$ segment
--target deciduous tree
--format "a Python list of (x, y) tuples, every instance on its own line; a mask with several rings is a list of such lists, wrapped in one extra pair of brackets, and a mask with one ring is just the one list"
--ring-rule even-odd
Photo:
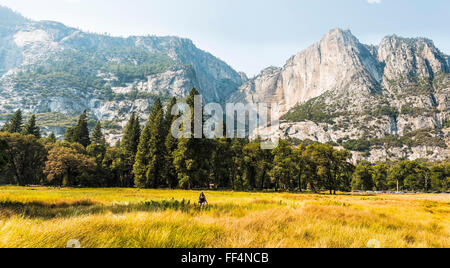
[(42, 172), (46, 157), (46, 151), (44, 146), (33, 136), (26, 136), (16, 133), (4, 133), (0, 133), (0, 142), (6, 143), (8, 145), (5, 151), (8, 164), (6, 169), (4, 175), (8, 176), (10, 184), (16, 184), (22, 186), (34, 184), (39, 184), (42, 177)]
[(47, 176), (48, 181), (55, 184), (59, 184), (61, 186), (76, 186), (91, 172), (93, 172), (96, 166), (95, 159), (80, 153), (77, 150), (63, 146), (55, 146), (49, 153), (44, 172)]

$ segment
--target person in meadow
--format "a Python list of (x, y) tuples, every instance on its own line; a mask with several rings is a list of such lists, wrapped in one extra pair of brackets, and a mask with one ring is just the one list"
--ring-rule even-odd
[(202, 210), (208, 203), (209, 202), (207, 202), (205, 194), (202, 192), (200, 195), (199, 200), (199, 204)]

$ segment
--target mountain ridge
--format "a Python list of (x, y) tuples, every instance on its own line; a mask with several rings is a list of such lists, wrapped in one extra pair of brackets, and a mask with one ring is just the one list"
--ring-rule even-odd
[[(107, 35), (84, 32), (55, 21), (34, 21), (26, 19), (16, 19), (17, 23), (10, 23), (0, 26), (0, 121), (3, 121), (12, 110), (20, 108), (26, 113), (36, 113), (46, 117), (55, 112), (59, 115), (54, 118), (72, 117), (86, 110), (97, 120), (116, 127), (122, 127), (131, 112), (137, 112), (142, 118), (146, 118), (154, 100), (158, 97), (176, 96), (183, 99), (192, 88), (196, 87), (208, 102), (222, 102), (242, 84), (242, 79), (246, 79), (246, 75), (236, 71), (223, 61), (196, 47), (191, 39), (172, 36), (159, 37), (149, 36), (112, 37)], [(55, 122), (54, 126), (44, 127), (44, 131), (56, 131), (59, 137), (65, 131)], [(0, 9), (0, 13), (6, 18), (19, 15), (6, 8)], [(120, 134), (113, 130), (108, 136), (117, 138)]]

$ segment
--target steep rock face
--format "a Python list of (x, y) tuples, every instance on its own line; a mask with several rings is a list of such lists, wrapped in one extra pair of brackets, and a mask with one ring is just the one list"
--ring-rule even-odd
[(412, 39), (402, 38), (394, 35), (384, 38), (379, 47), (377, 55), (379, 61), (385, 63), (384, 74), (384, 80), (395, 80), (404, 77), (416, 77), (433, 79), (434, 75), (442, 72), (447, 73), (449, 72), (448, 65), (444, 55), (436, 48), (431, 40), (422, 38)]
[(175, 66), (163, 73), (149, 76), (147, 82), (143, 82), (137, 88), (141, 87), (140, 91), (163, 95), (168, 91), (174, 96), (178, 98), (183, 98), (188, 95), (192, 88), (200, 88), (200, 85), (197, 79), (195, 70), (190, 67), (180, 66), (182, 67)]
[(238, 102), (259, 103), (268, 103), (273, 102), (280, 103), (280, 105), (283, 105), (285, 101), (283, 92), (280, 89), (280, 77), (282, 69), (275, 67), (269, 67), (261, 72), (259, 75), (252, 79), (247, 81), (240, 89), (231, 96), (229, 102), (233, 102), (238, 103)]
[(366, 92), (376, 90), (375, 83), (382, 80), (382, 68), (370, 51), (363, 45), (348, 31), (336, 29), (329, 33), (318, 43), (310, 47), (288, 60), (286, 64), (282, 69), (272, 68), (267, 69), (255, 78), (244, 84), (232, 99), (237, 100), (236, 96), (241, 95), (241, 99), (251, 103), (271, 103), (275, 102), (280, 103), (280, 110), (283, 115), (296, 105), (317, 97), (331, 90)]
[[(330, 142), (336, 145), (342, 145), (351, 150), (364, 152), (354, 155), (369, 160), (386, 160), (383, 156), (388, 155), (393, 159), (412, 158), (428, 158), (440, 161), (448, 156), (448, 137), (443, 128), (450, 120), (450, 81), (448, 57), (438, 50), (431, 40), (420, 38), (410, 39), (393, 36), (385, 37), (379, 46), (362, 45), (349, 31), (334, 29), (318, 43), (310, 47), (288, 60), (283, 68), (269, 68), (253, 79), (246, 82), (230, 100), (235, 102), (240, 101), (251, 103), (280, 103), (282, 118), (280, 137), (294, 140), (310, 140), (325, 143)], [(276, 134), (262, 130), (257, 134), (267, 138)]]
[[(132, 49), (142, 49), (154, 53), (166, 55), (173, 59), (176, 63), (189, 66), (194, 70), (199, 89), (206, 100), (219, 102), (226, 98), (242, 84), (242, 79), (240, 74), (233, 70), (230, 66), (211, 55), (195, 47), (191, 40), (174, 37), (152, 37), (154, 36), (121, 38), (85, 33), (55, 22), (31, 22), (17, 27), (9, 33), (14, 35), (2, 37), (2, 42), (7, 42), (13, 53), (19, 54), (23, 57), (11, 57), (16, 59), (16, 64), (2, 64), (0, 69), (10, 70), (12, 66), (28, 66), (44, 62), (65, 50), (73, 50), (79, 52), (89, 52), (100, 53), (104, 51)], [(98, 59), (107, 61), (116, 60), (105, 57)]]
[(228, 97), (243, 83), (241, 74), (236, 72), (228, 65), (224, 62), (219, 60), (212, 55), (204, 52), (195, 47), (191, 40), (172, 37), (165, 37), (161, 38), (151, 37), (131, 37), (137, 47), (143, 47), (153, 52), (157, 52), (169, 55), (173, 59), (186, 65), (192, 66), (195, 72), (200, 92), (206, 101), (217, 102), (222, 102)]

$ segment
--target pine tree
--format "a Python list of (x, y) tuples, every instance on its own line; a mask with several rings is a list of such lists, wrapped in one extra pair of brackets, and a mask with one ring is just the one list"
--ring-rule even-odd
[(65, 132), (64, 141), (71, 143), (75, 142), (75, 132), (76, 128), (74, 127), (67, 127)]
[(172, 112), (173, 106), (174, 108), (177, 103), (177, 99), (174, 97), (173, 97), (167, 107), (166, 112), (164, 117), (164, 121), (165, 135), (169, 135), (171, 131), (171, 127), (173, 123), (176, 119), (176, 118), (177, 117), (172, 115)]
[(77, 125), (74, 131), (74, 136), (73, 141), (79, 143), (85, 147), (87, 147), (91, 143), (90, 141), (88, 125), (87, 118), (87, 111), (85, 110), (79, 118)]
[(133, 166), (135, 162), (135, 158), (138, 150), (138, 147), (141, 135), (141, 130), (140, 121), (139, 117), (136, 117), (136, 114), (133, 112), (125, 128), (123, 138), (120, 144), (122, 164), (123, 169), (121, 173), (123, 175), (121, 178), (122, 186), (127, 187), (131, 187), (134, 185)]
[(20, 133), (22, 132), (23, 124), (23, 116), (21, 111), (20, 109), (15, 112), (15, 113), (8, 121), (4, 126), (3, 125), (2, 131), (12, 133)]
[(153, 123), (151, 127), (151, 136), (149, 144), (150, 146), (148, 159), (150, 160), (147, 169), (147, 175), (146, 173), (147, 181), (147, 187), (158, 188), (164, 186), (165, 182), (161, 181), (164, 174), (165, 166), (165, 128), (163, 120), (164, 116), (163, 110), (160, 110), (157, 114)]
[(156, 119), (157, 116), (160, 111), (163, 111), (163, 108), (162, 103), (160, 98), (157, 98), (157, 99), (154, 104), (150, 113), (148, 123), (152, 124)]
[(55, 135), (54, 132), (51, 132), (47, 138), (46, 138), (49, 143), (56, 143), (57, 140)]
[(39, 139), (41, 138), (40, 128), (36, 125), (36, 116), (34, 115), (33, 114), (27, 124), (23, 127), (22, 134), (25, 135), (32, 135)]
[[(162, 133), (162, 129), (163, 112), (161, 100), (157, 99), (152, 109), (146, 126), (141, 136), (136, 157), (134, 166), (135, 184), (136, 187), (143, 188), (155, 187), (157, 179), (154, 177), (154, 173), (163, 174), (154, 168), (156, 164), (164, 165), (158, 159), (164, 155), (155, 156), (161, 151), (160, 149), (163, 144), (162, 138), (160, 132)], [(153, 136), (157, 135), (157, 137)]]
[(165, 142), (166, 149), (164, 177), (166, 178), (167, 185), (171, 188), (176, 188), (178, 185), (178, 180), (176, 170), (174, 163), (174, 153), (177, 148), (178, 144), (178, 140), (172, 135), (172, 124), (177, 118), (171, 114), (172, 109), (177, 103), (176, 98), (173, 98), (170, 103), (166, 112), (165, 120), (166, 128), (166, 132), (167, 136)]
[(134, 158), (137, 152), (141, 134), (140, 120), (139, 117), (136, 117), (136, 114), (133, 112), (125, 128), (124, 133), (124, 135), (121, 144), (122, 149), (125, 155), (130, 156)]
[(102, 127), (100, 122), (98, 122), (95, 126), (91, 134), (91, 140), (92, 144), (100, 145), (102, 146), (106, 146), (106, 140), (102, 132)]
[(149, 161), (148, 157), (150, 153), (149, 149), (150, 145), (149, 144), (151, 133), (151, 129), (149, 124), (147, 124), (143, 131), (141, 136), (140, 141), (138, 148), (133, 169), (134, 174), (135, 186), (139, 188), (144, 188), (147, 186), (146, 181), (147, 166)]
[[(190, 189), (194, 187), (207, 187), (209, 180), (209, 168), (210, 150), (208, 142), (204, 139), (196, 139), (194, 136), (194, 121), (192, 119), (191, 138), (187, 138), (183, 137), (178, 140), (178, 145), (177, 149), (174, 153), (174, 164), (177, 170), (180, 187)], [(191, 118), (194, 119), (194, 100), (195, 96), (199, 95), (199, 92), (194, 88), (190, 93), (187, 99), (187, 103), (191, 109)], [(203, 118), (199, 118), (198, 120), (203, 120)], [(209, 159), (206, 162), (205, 159)]]

